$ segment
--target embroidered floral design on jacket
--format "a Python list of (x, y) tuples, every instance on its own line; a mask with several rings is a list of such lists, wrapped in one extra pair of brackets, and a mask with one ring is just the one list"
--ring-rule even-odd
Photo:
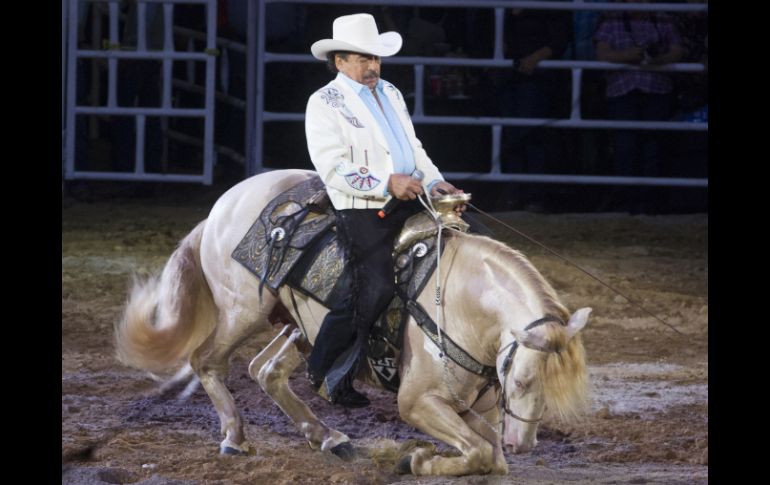
[(340, 112), (345, 119), (352, 125), (357, 128), (364, 128), (364, 126), (344, 105), (340, 108)]
[(338, 108), (344, 105), (344, 97), (337, 89), (333, 88), (327, 88), (322, 90), (320, 95), (323, 100), (329, 105), (334, 108)]
[[(381, 181), (369, 173), (369, 169), (366, 167), (359, 167), (358, 169), (343, 175), (343, 176), (348, 184), (355, 189), (363, 191), (368, 191), (373, 189), (379, 185)], [(341, 173), (338, 169), (337, 173)]]
[(337, 109), (344, 118), (353, 126), (357, 128), (364, 128), (364, 126), (352, 113), (346, 106), (344, 102), (344, 95), (342, 94), (335, 88), (329, 88), (321, 89), (320, 94), (321, 98), (331, 107)]

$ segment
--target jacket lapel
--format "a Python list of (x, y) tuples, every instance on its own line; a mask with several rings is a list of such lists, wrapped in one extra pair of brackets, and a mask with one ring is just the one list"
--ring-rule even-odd
[(366, 128), (372, 129), (378, 143), (388, 150), (389, 148), (379, 125), (359, 95), (343, 80), (335, 79), (333, 83), (337, 89), (345, 95), (345, 105), (350, 112), (359, 119)]

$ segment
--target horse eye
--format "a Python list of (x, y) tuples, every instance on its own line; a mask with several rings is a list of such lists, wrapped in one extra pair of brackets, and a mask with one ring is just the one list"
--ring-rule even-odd
[(526, 386), (520, 381), (519, 380), (515, 380), (515, 384), (517, 388), (521, 389), (525, 389)]

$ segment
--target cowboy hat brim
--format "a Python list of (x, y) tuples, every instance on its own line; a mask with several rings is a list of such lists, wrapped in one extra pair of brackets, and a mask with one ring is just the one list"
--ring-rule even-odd
[(316, 59), (325, 60), (328, 53), (335, 51), (347, 51), (384, 57), (395, 55), (401, 49), (403, 40), (400, 34), (396, 32), (386, 32), (379, 35), (379, 43), (373, 44), (354, 44), (332, 39), (323, 39), (316, 42), (311, 46), (311, 52)]

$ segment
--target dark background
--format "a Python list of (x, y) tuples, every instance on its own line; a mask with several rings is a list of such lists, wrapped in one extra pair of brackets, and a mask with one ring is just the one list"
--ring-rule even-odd
[[(381, 31), (397, 29), (405, 38), (401, 55), (455, 55), (481, 58), (492, 57), (494, 20), (493, 9), (386, 7), (269, 4), (268, 51), (307, 54), (313, 41), (330, 37), (334, 17), (364, 11), (373, 14)], [(628, 211), (634, 213), (675, 213), (708, 212), (708, 188), (699, 188), (453, 181), (467, 192), (473, 192), (474, 202), (488, 210), (528, 210), (540, 212), (583, 212)], [(600, 175), (613, 175), (611, 131), (537, 127), (532, 131), (547, 142), (548, 156), (545, 170), (528, 173)], [(491, 127), (418, 124), (415, 128), (430, 157), (442, 171), (489, 171), (491, 155)], [(509, 69), (458, 68), (448, 75), (459, 75), (464, 81), (464, 99), (430, 95), (428, 81), (430, 72), (440, 72), (447, 78), (449, 67), (441, 70), (426, 65), (425, 108), (426, 115), (502, 116), (499, 101)], [(220, 154), (214, 171), (214, 187), (203, 187), (196, 184), (65, 181), (64, 195), (80, 199), (115, 196), (138, 197), (165, 194), (217, 194), (244, 178), (243, 164)], [(267, 63), (265, 109), (277, 112), (304, 112), (307, 97), (333, 77), (321, 61), (311, 64)], [(79, 120), (76, 165), (79, 170), (133, 170), (133, 143), (124, 141), (126, 129), (119, 120), (99, 120), (99, 139), (88, 139), (85, 119)], [(660, 177), (708, 178), (708, 132), (660, 131), (661, 155), (659, 162)], [(270, 168), (313, 168), (307, 152), (303, 122), (273, 122), (264, 124), (264, 166)], [(136, 65), (123, 67), (119, 95), (134, 89), (138, 105), (154, 105), (160, 101), (147, 80), (160, 75), (160, 62), (140, 61)], [(245, 120), (243, 111), (217, 101), (215, 120), (215, 142), (243, 154)], [(607, 119), (601, 71), (583, 71), (582, 113), (584, 119)], [(219, 2), (218, 36), (245, 43), (245, 7), (229, 0)], [(168, 172), (200, 173), (202, 169), (202, 149), (171, 141)], [(570, 109), (570, 71), (553, 71), (551, 117), (568, 117)], [(396, 84), (413, 107), (414, 76), (412, 66), (389, 65), (386, 58), (382, 68), (382, 77)], [(229, 93), (245, 100), (245, 62), (242, 55), (231, 52), (228, 59), (230, 66)], [(426, 25), (438, 26), (444, 33), (441, 53), (422, 46), (412, 23), (417, 16)], [(147, 129), (146, 163), (148, 171), (162, 171), (159, 165), (160, 125), (150, 119)], [(205, 31), (202, 6), (175, 6), (175, 24)], [(677, 79), (699, 75), (705, 80), (693, 87), (690, 82), (677, 82), (678, 98), (693, 94), (708, 102), (708, 75), (677, 74)], [(176, 119), (173, 128), (202, 139), (203, 123), (198, 119)], [(202, 106), (202, 97), (173, 90), (183, 106)], [(579, 60), (573, 40), (561, 58)], [(77, 68), (82, 80), (90, 78), (90, 60)], [(184, 78), (187, 67), (181, 61), (174, 66), (174, 77)], [(80, 102), (89, 103), (89, 82), (84, 82)], [(90, 19), (86, 21), (83, 40), (90, 43)], [(199, 62), (195, 71), (199, 83), (202, 78), (204, 64)], [(691, 107), (681, 98), (676, 115)], [(106, 69), (102, 74), (102, 97), (106, 97)], [(502, 159), (515, 158), (519, 154), (503, 151)], [(222, 82), (218, 75), (217, 88), (221, 90)]]

